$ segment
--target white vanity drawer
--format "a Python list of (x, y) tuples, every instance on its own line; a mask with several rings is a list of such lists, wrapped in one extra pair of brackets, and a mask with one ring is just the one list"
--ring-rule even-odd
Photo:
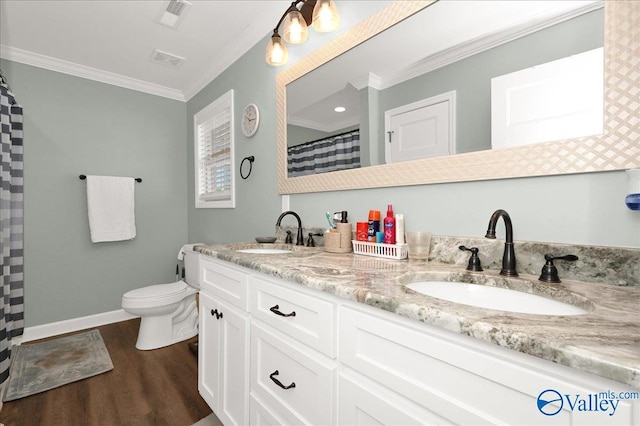
[(229, 263), (219, 261), (205, 256), (201, 256), (202, 279), (201, 286), (201, 290), (209, 293), (247, 312), (249, 307), (248, 292), (247, 288), (248, 278), (247, 272), (228, 266)]
[(328, 425), (336, 423), (335, 406), (335, 389), (337, 364), (302, 345), (297, 344), (286, 336), (258, 322), (253, 322), (251, 328), (251, 393), (263, 401), (264, 405), (271, 407), (286, 424), (299, 424)]
[(254, 426), (277, 426), (287, 424), (274, 410), (269, 407), (252, 392), (250, 395), (250, 412), (249, 425)]
[(442, 425), (451, 423), (377, 383), (348, 369), (343, 369), (338, 376), (338, 425), (346, 425), (353, 426), (378, 424), (383, 425)]
[(336, 307), (335, 303), (290, 288), (290, 284), (282, 285), (258, 277), (250, 276), (251, 312), (252, 316), (272, 326), (278, 330), (332, 358), (336, 358), (336, 342), (335, 329)]

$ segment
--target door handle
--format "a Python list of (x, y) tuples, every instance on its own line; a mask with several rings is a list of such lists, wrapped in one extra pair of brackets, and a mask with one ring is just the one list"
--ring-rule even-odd
[(392, 134), (395, 132), (393, 131), (387, 131), (388, 137), (388, 143), (392, 143)]

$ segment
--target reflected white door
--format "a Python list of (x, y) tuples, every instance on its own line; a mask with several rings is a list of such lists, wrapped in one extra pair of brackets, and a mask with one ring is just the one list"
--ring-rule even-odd
[(551, 141), (602, 134), (603, 130), (603, 49), (602, 48), (539, 65), (492, 79), (492, 148), (501, 148), (517, 146), (538, 142)]
[(455, 91), (396, 108), (385, 112), (385, 155), (386, 163), (393, 163), (424, 158), (455, 154)]

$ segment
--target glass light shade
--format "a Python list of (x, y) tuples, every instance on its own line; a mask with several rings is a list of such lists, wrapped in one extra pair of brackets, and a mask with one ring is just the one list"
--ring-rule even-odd
[(278, 66), (286, 64), (288, 60), (288, 52), (286, 47), (280, 36), (274, 33), (267, 47), (266, 54), (266, 62), (270, 65), (274, 66)]
[(334, 0), (317, 0), (313, 10), (312, 24), (315, 30), (319, 32), (330, 32), (335, 30), (339, 27), (340, 19)]
[(287, 43), (298, 44), (304, 43), (307, 39), (308, 35), (308, 28), (303, 15), (299, 11), (295, 10), (288, 13), (286, 16), (284, 24), (283, 38)]

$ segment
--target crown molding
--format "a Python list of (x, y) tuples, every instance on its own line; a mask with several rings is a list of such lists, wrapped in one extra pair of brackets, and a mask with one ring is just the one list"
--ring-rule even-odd
[(1, 57), (8, 60), (49, 70), (129, 89), (184, 102), (186, 99), (184, 95), (181, 91), (112, 73), (47, 56), (0, 44)]

